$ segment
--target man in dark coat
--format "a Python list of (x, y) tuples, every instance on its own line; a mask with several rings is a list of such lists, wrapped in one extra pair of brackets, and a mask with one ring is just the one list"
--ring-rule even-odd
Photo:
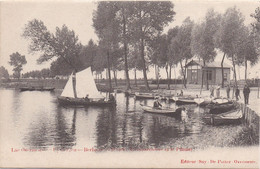
[(250, 89), (247, 84), (244, 86), (243, 92), (244, 96), (244, 100), (245, 104), (248, 104), (249, 98)]
[(237, 86), (235, 91), (236, 101), (238, 101), (240, 96), (241, 99), (240, 95), (240, 91), (238, 87)]

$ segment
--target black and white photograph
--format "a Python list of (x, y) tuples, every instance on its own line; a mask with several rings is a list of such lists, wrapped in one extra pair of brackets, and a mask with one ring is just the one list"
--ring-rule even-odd
[(260, 0), (183, 0), (161, 1), (134, 1), (46, 0), (0, 0), (0, 168), (170, 168), (259, 168), (259, 132), (260, 98), (259, 93), (260, 79)]

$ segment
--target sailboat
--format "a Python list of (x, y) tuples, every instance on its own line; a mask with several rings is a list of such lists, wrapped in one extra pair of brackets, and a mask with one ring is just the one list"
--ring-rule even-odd
[(78, 97), (75, 97), (73, 89), (73, 74), (70, 76), (61, 94), (58, 98), (59, 103), (63, 105), (85, 106), (92, 105), (102, 106), (105, 105), (115, 105), (115, 99), (106, 99), (97, 89), (92, 73), (91, 69), (90, 67), (78, 72), (74, 75), (76, 79), (76, 96)]

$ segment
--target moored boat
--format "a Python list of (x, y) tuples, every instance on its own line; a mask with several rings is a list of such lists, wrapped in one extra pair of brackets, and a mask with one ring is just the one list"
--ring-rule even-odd
[(166, 114), (164, 115), (171, 114), (177, 114), (181, 112), (181, 110), (180, 112), (177, 108), (176, 110), (171, 108), (155, 108), (151, 106), (146, 106), (141, 104), (142, 108), (144, 112), (159, 114)]
[(65, 105), (72, 106), (70, 105), (79, 106), (83, 106), (94, 105), (98, 106), (111, 105), (115, 105), (116, 103), (115, 99), (114, 98), (106, 99), (97, 89), (91, 70), (90, 66), (89, 68), (86, 69), (76, 73), (75, 75), (76, 87), (75, 91), (77, 96), (78, 97), (75, 97), (73, 89), (73, 80), (72, 75), (71, 75), (66, 84), (61, 95), (61, 96), (58, 97), (58, 102), (63, 105)]
[(226, 103), (213, 103), (213, 102), (207, 105), (207, 106), (205, 107), (209, 109), (209, 113), (212, 114), (218, 114), (226, 112), (232, 110), (236, 108), (236, 104), (233, 102), (230, 101)]
[(207, 105), (211, 103), (213, 99), (209, 97), (198, 97), (200, 98), (195, 98), (194, 100), (196, 104), (202, 107)]
[(153, 99), (158, 96), (160, 95), (153, 93), (142, 93), (136, 92), (135, 94), (135, 98), (138, 99)]
[(20, 87), (20, 91), (52, 91), (56, 88), (53, 87)]
[(174, 96), (176, 97), (172, 97), (173, 101), (175, 101), (176, 104), (195, 104), (195, 100), (194, 102), (195, 97), (189, 96)]
[(204, 122), (208, 124), (214, 125), (229, 124), (237, 124), (241, 123), (242, 117), (243, 119), (243, 115), (242, 110), (238, 109), (233, 109), (235, 110), (231, 110), (225, 113), (217, 114), (219, 115), (209, 114), (203, 117)]

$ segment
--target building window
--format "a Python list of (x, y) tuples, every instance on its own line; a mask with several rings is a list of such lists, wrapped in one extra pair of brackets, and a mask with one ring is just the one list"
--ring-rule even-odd
[(212, 80), (212, 70), (206, 70), (206, 73), (208, 80)]
[(227, 81), (227, 73), (224, 73), (224, 81)]

